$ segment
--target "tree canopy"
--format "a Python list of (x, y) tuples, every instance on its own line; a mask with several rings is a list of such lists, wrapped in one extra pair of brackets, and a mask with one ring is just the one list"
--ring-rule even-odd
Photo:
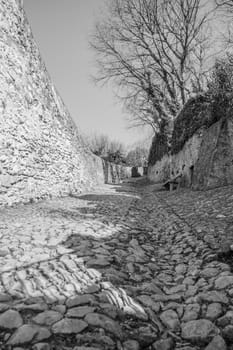
[(206, 70), (206, 51), (208, 47), (208, 12), (205, 7), (203, 0), (109, 0), (107, 11), (107, 15), (98, 22), (90, 44), (97, 54), (98, 72), (96, 80), (104, 82), (112, 81), (118, 88), (118, 93), (124, 100), (125, 107), (131, 114), (136, 125), (149, 124), (155, 132), (159, 131), (162, 120), (171, 121), (193, 92), (200, 92), (205, 84)]

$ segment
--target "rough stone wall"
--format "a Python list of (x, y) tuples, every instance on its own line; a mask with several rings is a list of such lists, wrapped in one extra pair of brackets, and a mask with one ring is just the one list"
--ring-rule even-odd
[(203, 137), (199, 153), (199, 156), (194, 171), (193, 188), (198, 189), (208, 189), (226, 185), (233, 184), (233, 120), (224, 118), (207, 129)]
[(104, 175), (105, 183), (116, 183), (114, 184), (121, 182), (121, 180), (127, 178), (131, 177), (131, 167), (128, 167), (105, 161), (107, 160), (102, 160), (103, 164)]
[(179, 174), (183, 174), (181, 181), (181, 186), (187, 186), (187, 187), (191, 186), (193, 179), (193, 174), (195, 165), (198, 159), (204, 132), (202, 128), (196, 132), (184, 145), (182, 150), (176, 154), (172, 155), (171, 170), (171, 176), (175, 176)]
[[(171, 141), (171, 148), (170, 152), (163, 153), (163, 157), (157, 159), (157, 163), (150, 162), (148, 172), (149, 179), (156, 182), (163, 182), (179, 174), (182, 175), (180, 185), (186, 187), (192, 187), (196, 189), (206, 189), (231, 184), (233, 183), (233, 118), (229, 96), (221, 99), (219, 103), (219, 97), (211, 98), (208, 94), (197, 96), (189, 100), (180, 112), (175, 121)], [(156, 137), (152, 144), (151, 151), (155, 153), (155, 157), (150, 159), (155, 159), (161, 147), (155, 143)]]
[(0, 205), (10, 205), (20, 202), (24, 203), (50, 196), (61, 196), (86, 190), (100, 183), (104, 183), (105, 179), (102, 160), (91, 153), (83, 144), (76, 127), (67, 110), (51, 81), (34, 40), (20, 0), (0, 0), (0, 132)]
[(170, 150), (161, 152), (161, 144), (155, 142), (161, 138), (157, 136), (153, 139), (151, 150), (151, 155), (149, 162), (148, 176), (150, 180), (157, 182), (164, 182), (177, 175), (182, 175), (180, 181), (181, 186), (187, 187), (191, 186), (196, 189), (207, 189), (226, 185), (233, 184), (233, 120), (232, 97), (228, 94), (217, 93), (210, 90), (205, 93), (201, 94), (189, 99), (177, 116), (174, 123), (171, 140), (169, 143), (171, 145)]
[(153, 166), (149, 166), (148, 176), (150, 180), (158, 183), (167, 181), (168, 179), (177, 175), (181, 173), (183, 174), (182, 181), (182, 185), (187, 186), (191, 185), (192, 172), (192, 168), (197, 161), (203, 134), (203, 130), (199, 130), (196, 134), (191, 137), (185, 144), (182, 150), (170, 158), (167, 154), (159, 161)]
[(164, 156), (161, 161), (157, 162), (154, 166), (150, 166), (148, 174), (150, 180), (157, 182), (163, 182), (178, 174), (182, 174), (181, 182), (181, 186), (186, 187), (191, 187), (198, 190), (208, 189), (233, 184), (233, 118), (223, 118), (206, 129), (201, 128), (186, 142), (180, 152), (171, 156), (170, 161), (168, 155)]

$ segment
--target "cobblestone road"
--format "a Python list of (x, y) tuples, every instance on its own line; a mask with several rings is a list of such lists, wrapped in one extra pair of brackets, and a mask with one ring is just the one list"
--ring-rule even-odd
[(233, 289), (232, 258), (228, 248), (233, 242), (233, 187), (204, 192), (179, 191), (170, 193), (159, 190), (159, 186), (146, 184), (141, 181), (118, 186), (106, 186), (93, 193), (0, 210), (0, 349), (67, 350), (137, 350), (141, 349), (170, 350), (220, 350), (233, 349)]

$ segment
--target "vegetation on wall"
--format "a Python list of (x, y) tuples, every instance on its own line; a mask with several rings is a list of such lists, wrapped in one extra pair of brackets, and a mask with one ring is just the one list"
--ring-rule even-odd
[[(206, 92), (189, 99), (178, 115), (174, 123), (171, 144), (171, 154), (176, 154), (181, 151), (185, 143), (201, 128), (206, 129), (219, 120), (224, 117), (226, 118), (230, 116), (232, 112), (233, 92), (233, 55), (228, 55), (223, 59), (217, 60), (211, 74)], [(154, 137), (151, 148), (149, 158), (149, 164), (154, 165), (156, 161), (160, 160), (164, 155), (169, 153), (169, 147), (167, 147), (167, 140), (166, 135), (160, 133)]]
[(187, 141), (194, 135), (196, 131), (202, 127), (209, 126), (211, 122), (211, 118), (209, 98), (205, 95), (200, 95), (189, 100), (183, 108), (176, 119), (174, 124), (174, 128), (172, 136), (171, 149), (171, 153), (174, 154), (178, 153), (183, 147), (186, 141)]
[(169, 141), (167, 136), (167, 132), (165, 130), (167, 126), (165, 122), (164, 122), (161, 128), (161, 132), (156, 134), (155, 135), (152, 141), (152, 144), (149, 152), (148, 163), (150, 165), (154, 165), (157, 161), (161, 160), (164, 155), (168, 154), (170, 150)]
[(233, 92), (233, 56), (227, 55), (224, 59), (218, 60), (216, 62), (208, 84), (208, 89), (205, 94), (199, 95), (189, 100), (183, 108), (175, 120), (171, 148), (172, 154), (178, 153), (183, 147), (186, 141), (187, 141), (201, 128), (207, 128), (222, 118), (227, 118), (232, 110)]
[(228, 117), (230, 112), (232, 111), (233, 95), (233, 55), (228, 53), (225, 57), (216, 61), (215, 66), (212, 72), (211, 79), (209, 83), (208, 93), (211, 100), (212, 108), (212, 113), (215, 119), (218, 119), (224, 116)]

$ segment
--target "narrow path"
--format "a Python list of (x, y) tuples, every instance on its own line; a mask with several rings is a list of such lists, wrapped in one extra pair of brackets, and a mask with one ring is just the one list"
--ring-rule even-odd
[[(230, 207), (233, 202), (233, 189), (229, 188), (205, 193), (180, 192), (168, 193), (160, 191), (158, 186), (145, 184), (143, 180), (135, 183), (126, 183), (120, 186), (105, 186), (93, 193), (1, 210), (0, 233), (1, 238), (0, 251), (0, 349), (67, 350), (138, 350), (142, 349), (169, 350), (224, 350), (233, 348), (233, 275), (229, 264), (222, 262), (218, 253), (225, 242), (231, 243), (230, 227), (232, 220)], [(226, 238), (219, 239), (216, 233), (223, 232), (226, 224)]]

